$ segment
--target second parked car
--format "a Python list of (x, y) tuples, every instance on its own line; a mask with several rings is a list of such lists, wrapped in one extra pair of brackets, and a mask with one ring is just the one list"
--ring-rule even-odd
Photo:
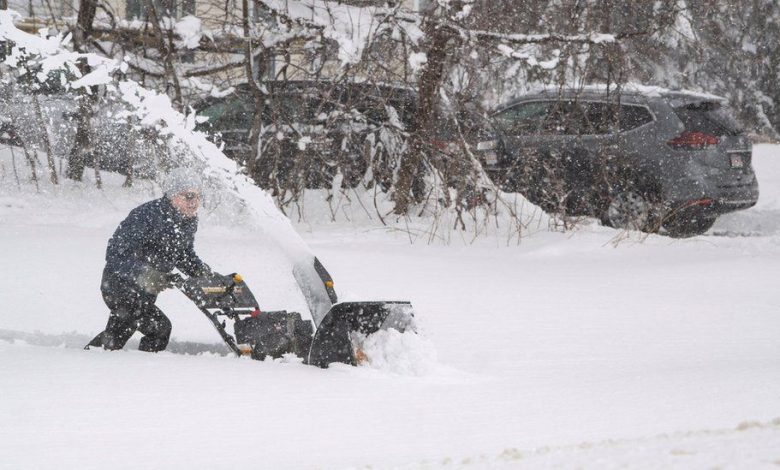
[(394, 159), (403, 147), (405, 132), (411, 127), (415, 96), (410, 89), (367, 83), (341, 83), (290, 80), (263, 82), (267, 97), (263, 104), (260, 119), (262, 124), (259, 137), (259, 151), (250, 147), (250, 133), (257, 110), (248, 86), (240, 85), (226, 97), (210, 99), (198, 106), (199, 114), (209, 119), (199, 127), (223, 144), (226, 155), (251, 167), (257, 180), (268, 187), (307, 188), (312, 189), (330, 187), (336, 174), (342, 174), (342, 186), (355, 187), (368, 172), (384, 189), (392, 183)]
[(737, 125), (723, 98), (707, 94), (637, 86), (625, 87), (618, 93), (601, 85), (575, 89), (550, 89), (520, 97), (497, 108), (492, 114), (495, 135), (477, 145), (484, 166), (493, 179), (506, 190), (520, 192), (547, 211), (598, 217), (605, 225), (649, 231), (660, 231), (677, 238), (705, 233), (721, 214), (753, 206), (758, 200), (758, 186), (751, 163), (752, 148), (745, 132)]

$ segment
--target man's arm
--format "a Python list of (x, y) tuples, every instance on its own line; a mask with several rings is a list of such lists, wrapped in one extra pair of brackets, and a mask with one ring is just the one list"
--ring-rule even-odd
[(136, 283), (138, 277), (143, 271), (146, 264), (141, 258), (142, 249), (146, 239), (150, 236), (150, 225), (141, 211), (132, 211), (125, 220), (121, 222), (109, 242), (106, 254), (106, 261), (114, 270), (114, 274), (123, 279)]
[(184, 250), (184, 256), (180, 263), (178, 263), (176, 267), (181, 271), (189, 276), (201, 277), (211, 274), (211, 268), (199, 258), (194, 249), (194, 233), (193, 236), (189, 238), (188, 242)]

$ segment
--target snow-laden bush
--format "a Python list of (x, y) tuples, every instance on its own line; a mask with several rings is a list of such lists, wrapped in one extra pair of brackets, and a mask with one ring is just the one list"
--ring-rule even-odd
[[(314, 256), (287, 219), (275, 206), (272, 199), (249, 178), (242, 173), (236, 163), (230, 160), (201, 133), (194, 131), (196, 119), (194, 114), (184, 115), (174, 110), (168, 97), (146, 89), (133, 80), (122, 80), (123, 64), (114, 60), (96, 55), (71, 52), (67, 47), (69, 38), (61, 36), (31, 35), (15, 27), (13, 21), (15, 14), (9, 11), (0, 10), (0, 41), (9, 52), (2, 61), (3, 75), (19, 76), (30, 70), (37, 70), (36, 77), (40, 83), (45, 82), (52, 71), (63, 71), (61, 84), (65, 92), (91, 94), (97, 86), (101, 94), (96, 96), (97, 108), (106, 107), (110, 104), (122, 105), (114, 114), (115, 122), (136, 127), (150, 133), (151, 138), (164, 144), (169, 155), (171, 166), (186, 166), (202, 172), (212, 190), (233, 214), (235, 221), (264, 234), (267, 241), (275, 242), (290, 260), (292, 273), (304, 291), (311, 313), (320, 312), (331, 305), (318, 297), (317, 292), (306, 291), (319, 277), (314, 268)], [(57, 174), (54, 157), (50, 154), (46, 170), (52, 182), (56, 184)], [(79, 66), (85, 63), (90, 66), (90, 73), (83, 74)]]

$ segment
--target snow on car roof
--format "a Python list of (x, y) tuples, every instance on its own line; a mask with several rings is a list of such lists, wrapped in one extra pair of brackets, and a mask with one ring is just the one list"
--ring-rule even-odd
[[(671, 96), (683, 96), (707, 100), (726, 101), (724, 97), (708, 93), (693, 90), (681, 89), (670, 89), (658, 86), (638, 84), (640, 83), (629, 82), (620, 87), (621, 93), (626, 94), (636, 94), (650, 97)], [(538, 94), (548, 94), (552, 92), (558, 93), (560, 91), (568, 92), (573, 91), (581, 93), (604, 93), (608, 91), (613, 92), (617, 91), (617, 84), (598, 84), (578, 85), (552, 86), (541, 86), (532, 88), (523, 96)]]
[[(604, 94), (608, 92), (614, 95), (618, 89), (616, 84), (608, 84), (572, 85), (542, 85), (533, 87), (523, 94), (517, 95), (494, 108), (494, 112), (505, 108), (525, 99), (533, 97), (547, 97), (573, 93), (578, 96), (590, 94)], [(624, 96), (659, 97), (673, 98), (679, 100), (702, 100), (723, 102), (728, 101), (725, 97), (698, 91), (683, 89), (670, 89), (658, 86), (646, 85), (630, 82), (620, 86), (620, 94)]]

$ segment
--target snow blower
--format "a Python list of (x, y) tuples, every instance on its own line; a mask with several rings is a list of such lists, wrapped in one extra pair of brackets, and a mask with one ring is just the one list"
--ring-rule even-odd
[[(284, 311), (262, 311), (253, 294), (241, 276), (237, 274), (225, 275), (214, 274), (208, 277), (179, 279), (174, 283), (201, 311), (210, 321), (230, 350), (238, 356), (249, 356), (255, 359), (276, 358), (291, 353), (303, 358), (304, 363), (324, 368), (335, 362), (357, 365), (368, 359), (360, 347), (360, 339), (379, 331), (391, 328), (401, 332), (414, 331), (413, 314), (410, 302), (400, 301), (337, 302), (332, 279), (315, 257), (318, 274), (332, 303), (326, 314), (318, 320), (315, 316), (316, 330), (311, 320), (303, 320), (299, 313)], [(234, 335), (227, 332), (227, 319), (232, 320)]]

